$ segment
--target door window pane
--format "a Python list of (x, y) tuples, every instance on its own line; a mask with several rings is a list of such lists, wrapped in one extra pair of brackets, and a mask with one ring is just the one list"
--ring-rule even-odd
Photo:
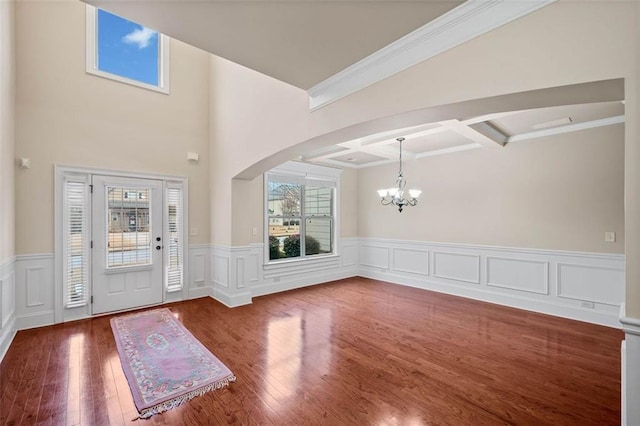
[(150, 190), (146, 188), (135, 188), (113, 187), (107, 186), (107, 255), (107, 268), (151, 264), (150, 239)]

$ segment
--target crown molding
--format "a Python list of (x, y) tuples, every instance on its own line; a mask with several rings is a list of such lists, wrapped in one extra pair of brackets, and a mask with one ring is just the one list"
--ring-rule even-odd
[(320, 108), (391, 76), (423, 61), (433, 57), (472, 39), (557, 1), (557, 0), (468, 0), (459, 6), (354, 64), (314, 86), (308, 90), (311, 111)]

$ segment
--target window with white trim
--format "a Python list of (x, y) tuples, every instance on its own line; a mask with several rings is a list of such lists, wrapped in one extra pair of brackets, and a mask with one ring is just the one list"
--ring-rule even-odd
[(87, 62), (86, 69), (88, 73), (164, 93), (169, 93), (169, 38), (153, 30), (101, 9), (86, 5), (86, 36)]
[(63, 197), (64, 201), (62, 214), (63, 224), (63, 248), (64, 306), (69, 309), (86, 305), (88, 292), (89, 278), (90, 250), (89, 209), (90, 198), (89, 183), (86, 175), (84, 176), (65, 176), (63, 189), (64, 193)]
[(268, 262), (276, 262), (284, 260), (306, 259), (336, 254), (337, 204), (337, 190), (340, 170), (318, 166), (292, 162), (268, 172), (265, 177), (265, 233)]
[(181, 290), (183, 288), (184, 276), (183, 272), (184, 256), (184, 247), (183, 192), (182, 185), (169, 183), (166, 188), (167, 224), (166, 231), (168, 235), (168, 250), (166, 250), (166, 277), (167, 291), (172, 292)]

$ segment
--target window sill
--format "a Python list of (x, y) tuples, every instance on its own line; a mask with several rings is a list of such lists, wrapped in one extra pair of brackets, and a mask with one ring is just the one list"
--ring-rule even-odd
[(89, 74), (122, 83), (152, 91), (164, 94), (169, 95), (169, 88), (165, 86), (156, 86), (124, 77), (114, 74), (96, 69), (92, 68), (87, 68), (86, 72)]

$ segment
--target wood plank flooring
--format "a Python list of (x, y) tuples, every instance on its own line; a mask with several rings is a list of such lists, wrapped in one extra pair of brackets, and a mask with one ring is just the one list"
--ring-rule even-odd
[[(618, 425), (620, 421), (620, 351), (622, 331), (362, 278), (355, 278), (258, 298), (249, 306), (230, 309), (209, 298), (166, 304), (185, 326), (237, 375), (237, 382), (226, 389), (209, 393), (175, 409), (136, 424), (389, 425), (591, 425)], [(108, 316), (18, 332), (0, 367), (0, 424), (115, 425), (130, 423), (137, 413), (118, 358)]]

